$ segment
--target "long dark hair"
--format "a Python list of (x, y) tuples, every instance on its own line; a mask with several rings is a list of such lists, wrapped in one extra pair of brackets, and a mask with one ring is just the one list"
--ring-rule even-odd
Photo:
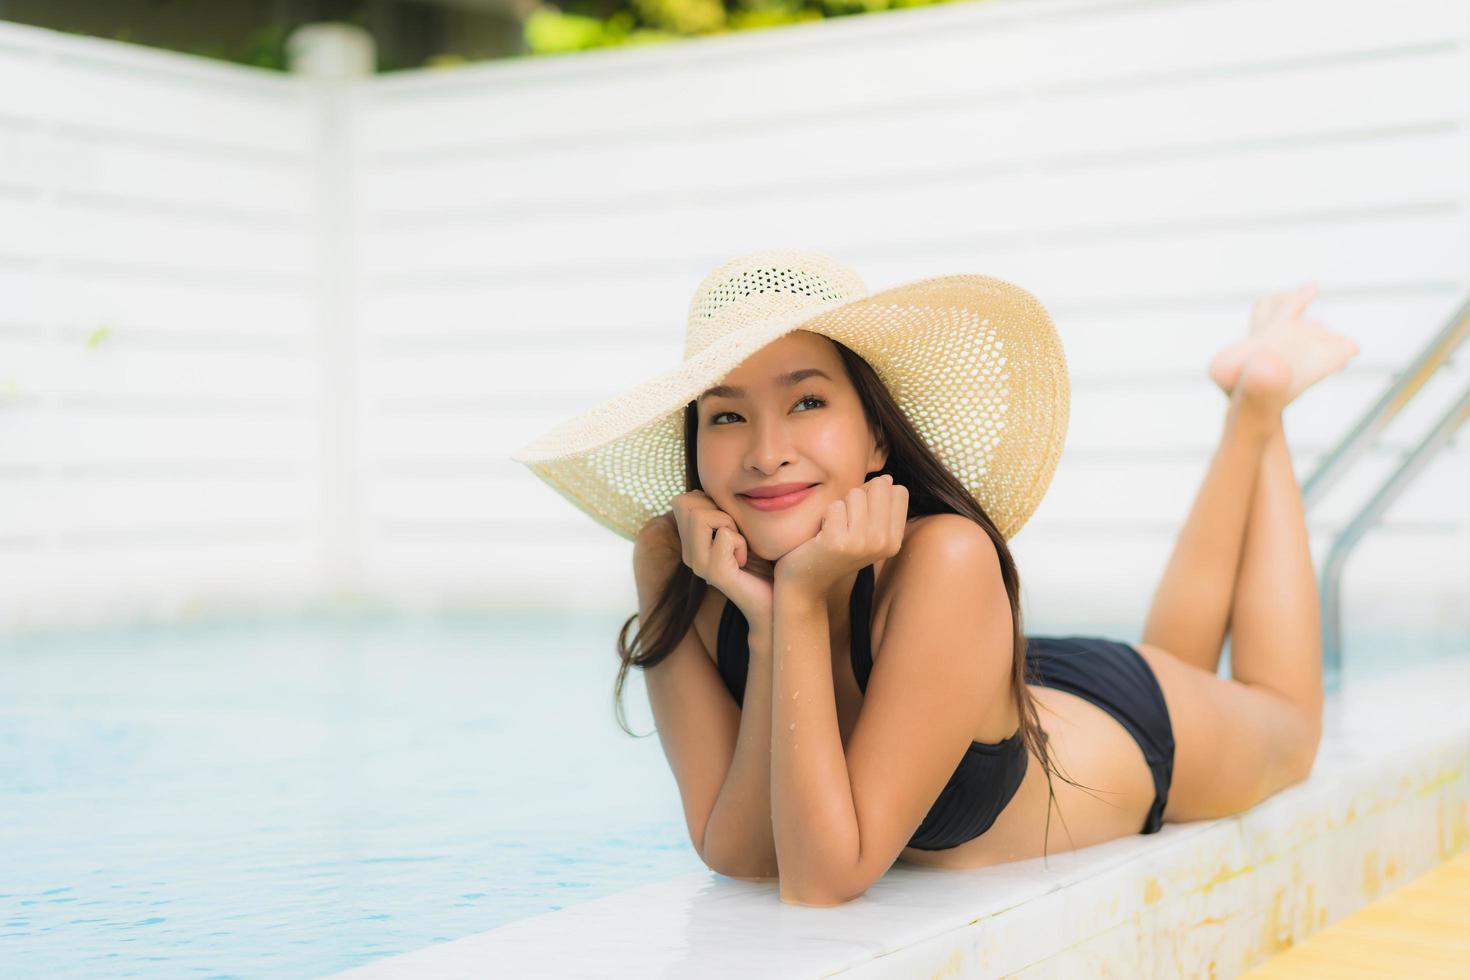
[[(859, 396), (869, 426), (880, 446), (889, 448), (884, 467), (867, 478), (886, 473), (909, 491), (909, 518), (940, 513), (955, 513), (968, 517), (984, 529), (995, 545), (1014, 625), (1011, 691), (1019, 714), (1023, 744), (1040, 759), (1048, 780), (1048, 808), (1043, 858), (1047, 853), (1051, 807), (1055, 799), (1053, 773), (1075, 786), (1082, 786), (1056, 768), (1049, 751), (1049, 736), (1041, 726), (1034, 697), (1027, 687), (1026, 641), (1023, 633), (1019, 575), (1005, 539), (974, 497), (936, 457), (899, 408), (885, 385), (864, 359), (834, 339), (848, 376)], [(616, 640), (621, 663), (614, 687), (614, 706), (619, 725), (627, 734), (636, 736), (627, 726), (620, 695), (629, 667), (648, 669), (668, 656), (691, 628), (708, 585), (680, 560), (659, 591), (647, 617), (630, 641), (628, 633), (639, 614), (635, 612), (622, 626)], [(692, 401), (684, 409), (685, 480), (688, 490), (702, 490), (697, 470), (697, 403)]]

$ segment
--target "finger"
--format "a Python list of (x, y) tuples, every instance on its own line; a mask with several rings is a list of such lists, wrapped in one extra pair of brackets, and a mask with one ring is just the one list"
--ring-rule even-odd
[(732, 527), (727, 527), (720, 528), (722, 547), (721, 560), (727, 557), (738, 566), (743, 566), (746, 547), (743, 537)]
[(712, 557), (716, 564), (723, 565), (725, 559), (731, 556), (733, 552), (733, 542), (731, 533), (728, 528), (721, 527), (716, 530), (712, 545)]
[(696, 536), (691, 531), (690, 525), (686, 514), (676, 510), (675, 522), (680, 541), (683, 562), (691, 567), (696, 559), (695, 554)]
[(705, 512), (699, 512), (692, 521), (696, 531), (691, 535), (694, 540), (694, 550), (696, 558), (700, 563), (699, 567), (707, 567), (718, 530), (718, 526), (712, 524)]
[(895, 544), (901, 543), (903, 535), (906, 529), (908, 504), (908, 489), (903, 486), (895, 486), (894, 491), (893, 504), (890, 515), (893, 540)]
[(891, 475), (883, 474), (874, 479), (869, 488), (867, 504), (868, 508), (868, 517), (866, 526), (870, 533), (868, 539), (871, 545), (888, 541), (888, 535), (891, 522), (893, 483)]
[(849, 536), (866, 534), (868, 521), (869, 509), (868, 501), (869, 491), (867, 487), (858, 487), (849, 492), (848, 496), (847, 519), (847, 532)]
[(831, 502), (825, 509), (820, 532), (837, 533), (846, 525), (847, 517), (847, 508), (844, 499), (839, 499)]

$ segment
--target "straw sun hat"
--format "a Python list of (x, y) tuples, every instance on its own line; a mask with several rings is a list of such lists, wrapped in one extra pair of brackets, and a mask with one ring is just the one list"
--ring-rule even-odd
[(772, 249), (742, 255), (719, 266), (700, 283), (689, 309), (682, 362), (584, 413), (556, 426), (510, 456), (599, 523), (631, 541), (650, 518), (670, 510), (673, 497), (690, 489), (685, 485), (683, 408), (765, 345), (797, 328), (823, 335), (848, 347), (872, 367), (904, 414), (937, 457), (973, 495), (1007, 539), (1021, 529), (1043, 497), (1061, 455), (1069, 414), (1069, 382), (1063, 350), (1051, 317), (1032, 294), (1003, 280), (977, 274), (958, 274), (922, 279), (873, 293), (849, 267), (825, 255), (802, 250)]

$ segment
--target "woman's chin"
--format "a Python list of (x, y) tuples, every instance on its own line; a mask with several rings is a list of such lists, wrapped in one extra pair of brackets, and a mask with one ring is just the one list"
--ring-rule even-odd
[(793, 540), (789, 541), (753, 543), (747, 538), (748, 546), (752, 555), (774, 564), (785, 555), (794, 550), (809, 539)]
[(771, 555), (765, 549), (752, 546), (748, 544), (749, 555), (753, 558), (774, 564), (779, 558), (781, 554)]

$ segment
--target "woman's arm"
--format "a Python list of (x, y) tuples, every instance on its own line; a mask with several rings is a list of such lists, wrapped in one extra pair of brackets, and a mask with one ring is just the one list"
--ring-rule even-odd
[(832, 679), (826, 591), (778, 575), (775, 595), (772, 745), (772, 806), (782, 901), (825, 907), (846, 902), (864, 893), (900, 856), (969, 749), (982, 705), (996, 703), (1012, 680), (1015, 637), (1010, 604), (994, 543), (982, 527), (962, 515), (932, 515), (906, 541), (903, 558), (887, 571), (891, 595), (880, 651), (847, 746), (840, 741)]
[(778, 877), (778, 863), (771, 814), (771, 703), (772, 663), (770, 630), (755, 626), (749, 632), (749, 663), (739, 733), (731, 765), (706, 827), (703, 852), (711, 867), (730, 877), (761, 880)]
[(771, 744), (772, 799), (771, 806), (779, 866), (781, 899), (798, 904), (826, 906), (846, 901), (849, 896), (829, 896), (821, 883), (832, 868), (852, 868), (859, 863), (859, 830), (846, 757), (839, 730), (832, 673), (829, 622), (825, 599), (805, 589), (785, 585), (778, 580), (774, 603)]

